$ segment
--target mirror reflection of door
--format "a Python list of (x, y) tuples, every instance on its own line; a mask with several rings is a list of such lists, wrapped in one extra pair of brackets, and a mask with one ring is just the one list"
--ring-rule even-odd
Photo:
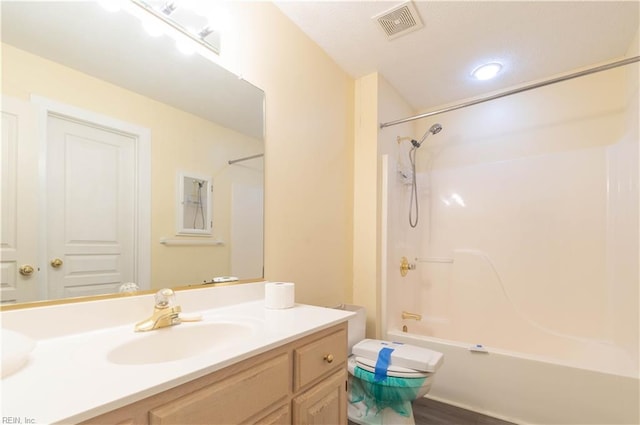
[(150, 214), (149, 210), (150, 182), (148, 130), (137, 126), (39, 98), (34, 103), (2, 96), (2, 184), (0, 293), (3, 304), (118, 292), (120, 285), (125, 282), (136, 282), (142, 290), (149, 287), (150, 259), (149, 244)]
[(1, 180), (0, 245), (0, 296), (3, 304), (38, 300), (38, 286), (39, 276), (37, 250), (38, 236), (38, 175), (36, 171), (38, 166), (37, 141), (35, 134), (35, 111), (28, 102), (6, 96), (2, 96), (2, 147), (0, 157)]
[(47, 256), (49, 298), (56, 298), (91, 295), (117, 292), (122, 282), (135, 282), (135, 200), (135, 139), (114, 129), (97, 127), (91, 124), (67, 118), (50, 115), (47, 121), (47, 220), (48, 238)]

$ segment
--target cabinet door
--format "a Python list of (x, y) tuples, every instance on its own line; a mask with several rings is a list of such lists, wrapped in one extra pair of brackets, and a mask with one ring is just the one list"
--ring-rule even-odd
[(310, 389), (293, 400), (293, 423), (297, 425), (347, 425), (347, 410), (346, 387), (347, 372), (343, 368), (337, 372)]
[(262, 418), (247, 423), (247, 424), (272, 425), (291, 425), (291, 413), (289, 403), (285, 405), (280, 407), (275, 411)]

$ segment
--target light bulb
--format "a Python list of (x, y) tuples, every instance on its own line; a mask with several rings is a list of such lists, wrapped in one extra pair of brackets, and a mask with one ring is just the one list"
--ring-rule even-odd
[(473, 70), (471, 74), (473, 77), (479, 80), (486, 80), (494, 78), (498, 74), (502, 68), (502, 64), (495, 62), (491, 62), (493, 63), (488, 63), (480, 66)]

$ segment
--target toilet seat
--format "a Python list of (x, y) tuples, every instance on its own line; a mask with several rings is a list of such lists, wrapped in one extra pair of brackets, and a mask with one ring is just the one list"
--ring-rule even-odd
[[(422, 372), (400, 367), (396, 366), (390, 366), (387, 371), (387, 375), (391, 377), (404, 378), (418, 378), (422, 379), (430, 377), (431, 373)], [(375, 362), (369, 359), (356, 357), (357, 356), (350, 356), (348, 360), (348, 370), (351, 375), (354, 375), (354, 371), (356, 367), (371, 373), (375, 373)]]
[[(411, 369), (393, 365), (389, 365), (386, 372), (387, 376), (405, 378), (423, 378), (428, 377), (431, 373), (422, 372)], [(374, 360), (362, 357), (356, 356), (355, 358), (355, 362), (357, 366), (369, 372), (376, 373), (376, 360)]]

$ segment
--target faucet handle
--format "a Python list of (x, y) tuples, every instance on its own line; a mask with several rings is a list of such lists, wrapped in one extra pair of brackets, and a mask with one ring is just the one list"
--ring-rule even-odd
[(119, 289), (119, 293), (123, 294), (132, 295), (136, 293), (140, 288), (139, 287), (136, 283), (132, 282), (125, 282), (120, 285)]
[(175, 293), (172, 289), (168, 288), (164, 288), (160, 290), (155, 294), (155, 307), (161, 309), (169, 307), (176, 305), (176, 300)]

